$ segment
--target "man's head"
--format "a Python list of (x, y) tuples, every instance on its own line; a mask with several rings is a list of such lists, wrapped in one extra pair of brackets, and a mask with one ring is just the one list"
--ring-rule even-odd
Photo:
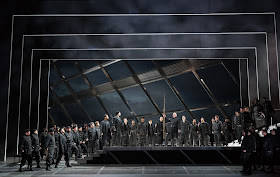
[(126, 125), (128, 122), (127, 118), (124, 118), (123, 120)]
[(93, 127), (95, 126), (93, 122), (90, 122), (89, 125), (91, 128), (95, 128)]
[(244, 111), (244, 110), (241, 106), (240, 108), (240, 113), (243, 113)]
[(116, 114), (116, 116), (120, 117), (121, 116), (121, 112), (119, 111), (117, 111)]
[(211, 119), (212, 123), (215, 121), (215, 118), (213, 118)]
[(25, 135), (29, 136), (30, 134), (30, 130), (29, 129), (25, 129)]
[(81, 125), (78, 130), (81, 132), (83, 130)]
[(263, 101), (268, 101), (268, 98), (267, 97), (263, 97)]
[(239, 117), (240, 115), (241, 114), (237, 111), (235, 111), (235, 115)]
[(192, 123), (195, 124), (196, 124), (196, 119), (193, 119)]
[(161, 116), (159, 120), (162, 122), (163, 121), (163, 117)]
[(219, 116), (217, 115), (215, 115), (215, 121), (218, 121), (219, 120)]
[(229, 118), (225, 118), (225, 122), (229, 122)]
[(202, 116), (201, 121), (202, 124), (203, 122), (204, 124), (205, 120)]
[(76, 132), (77, 130), (77, 126), (75, 124), (73, 127), (73, 131)]
[(54, 129), (52, 128), (51, 129), (50, 127), (49, 132), (52, 136), (54, 133)]
[(37, 129), (33, 129), (33, 134), (38, 135), (38, 133)]
[(186, 117), (184, 116), (182, 116), (182, 121), (185, 122), (186, 121)]
[(100, 125), (99, 121), (96, 121), (95, 124), (96, 127), (99, 127)]
[(175, 118), (177, 117), (177, 113), (175, 112), (173, 112), (172, 117)]
[(133, 119), (132, 121), (132, 125), (135, 125), (135, 121)]
[(60, 128), (60, 133), (64, 134), (65, 132), (66, 131), (62, 128), (61, 130)]
[(71, 131), (71, 127), (69, 126), (67, 126), (66, 129), (67, 132), (70, 132)]
[(141, 123), (144, 123), (145, 122), (145, 118), (143, 117), (141, 117)]
[(44, 128), (44, 132), (48, 133), (48, 129), (46, 128)]
[(109, 120), (109, 118), (108, 114), (105, 114), (104, 117), (105, 120)]
[(244, 112), (249, 112), (249, 107), (245, 107), (244, 110)]
[(150, 126), (152, 124), (152, 120), (149, 120), (148, 124), (149, 122)]

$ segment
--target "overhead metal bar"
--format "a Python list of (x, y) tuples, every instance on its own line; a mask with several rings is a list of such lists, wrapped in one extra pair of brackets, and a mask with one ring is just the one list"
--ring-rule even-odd
[[(89, 73), (97, 70), (100, 69), (100, 68), (99, 64), (98, 66), (95, 66), (85, 70), (80, 73), (74, 75), (67, 78), (64, 78), (65, 81), (68, 81), (78, 77), (82, 74), (87, 74)], [(105, 67), (118, 62), (122, 60), (118, 59), (117, 60), (113, 60), (108, 62), (103, 63), (102, 65)], [(57, 81), (51, 84), (53, 85), (51, 86), (56, 85), (63, 83), (63, 80), (59, 80), (61, 81)], [(71, 60), (64, 60), (67, 61), (73, 61)], [(55, 60), (51, 60), (54, 62), (55, 62)]]
[(221, 63), (226, 70), (229, 74), (233, 80), (237, 85), (239, 87), (240, 87), (239, 83), (236, 78), (233, 74), (226, 66), (222, 60)]
[(82, 105), (80, 101), (71, 87), (68, 82), (66, 82), (64, 78), (65, 78), (60, 70), (56, 65), (55, 63), (52, 63), (55, 69), (59, 75), (62, 79), (64, 83), (72, 95), (74, 99), (78, 105), (82, 110), (85, 114), (87, 118), (91, 121), (92, 121), (92, 120), (90, 116), (87, 112)]
[(56, 94), (53, 90), (51, 86), (50, 88), (50, 92), (51, 91), (54, 97), (54, 98), (58, 104), (60, 108), (61, 108), (65, 115), (70, 121), (72, 124), (73, 122), (73, 121), (71, 117), (68, 112), (64, 106), (60, 101)]
[(91, 92), (93, 96), (95, 96), (98, 101), (106, 113), (107, 114), (112, 118), (112, 116), (105, 106), (103, 102), (97, 94), (95, 89), (90, 82), (85, 74), (83, 73), (81, 68), (77, 62), (75, 60), (74, 64), (75, 62), (75, 66), (79, 71), (84, 80), (89, 87)]
[[(217, 61), (210, 62), (212, 63), (202, 64), (198, 66), (194, 66), (198, 69), (203, 69), (207, 67), (211, 67), (213, 65), (221, 64), (219, 60), (215, 60)], [(84, 74), (87, 74), (93, 71), (95, 71), (101, 68), (100, 67), (99, 65), (98, 65), (83, 71), (82, 73)], [(66, 78), (64, 80), (67, 81), (74, 79), (80, 76), (82, 74), (80, 73), (78, 73), (74, 75)], [(116, 60), (115, 62), (111, 61), (109, 62), (103, 63), (102, 66), (105, 67), (110, 65), (116, 63)], [(179, 74), (181, 74), (181, 72), (191, 72), (187, 70), (184, 71), (182, 71), (174, 74), (168, 75), (166, 76), (171, 77), (173, 77)], [(61, 80), (59, 81), (57, 81), (51, 84), (51, 86), (57, 85), (63, 83), (63, 80)], [(118, 59), (117, 62), (121, 61), (122, 60)], [(170, 66), (166, 66), (167, 69)]]
[(213, 93), (211, 91), (207, 85), (204, 81), (198, 74), (191, 63), (187, 60), (184, 60), (184, 61), (188, 67), (192, 68), (192, 72), (201, 85), (204, 89), (215, 104), (219, 110), (220, 110), (224, 117), (228, 117), (228, 116), (224, 110), (219, 104)]
[(162, 69), (158, 62), (158, 61), (153, 60), (153, 62), (155, 65), (157, 69), (160, 74), (165, 80), (176, 96), (185, 108), (186, 110), (190, 115), (194, 120), (195, 118), (195, 117), (192, 113), (187, 105), (180, 94), (179, 93), (175, 87), (167, 77), (165, 73)]
[(144, 92), (148, 98), (149, 100), (160, 115), (162, 115), (162, 114), (158, 106), (149, 93), (146, 89), (141, 82), (141, 81), (134, 71), (133, 69), (127, 61), (123, 60), (124, 63), (127, 67), (131, 73), (133, 78), (134, 78), (135, 82), (139, 85)]
[(130, 112), (137, 121), (140, 122), (140, 121), (136, 114), (130, 106), (123, 95), (119, 90), (117, 85), (116, 85), (111, 77), (107, 71), (103, 66), (101, 62), (99, 60), (98, 63), (99, 61), (99, 65), (101, 69), (107, 78), (109, 79), (110, 83), (115, 90), (121, 98), (125, 105), (126, 105)]

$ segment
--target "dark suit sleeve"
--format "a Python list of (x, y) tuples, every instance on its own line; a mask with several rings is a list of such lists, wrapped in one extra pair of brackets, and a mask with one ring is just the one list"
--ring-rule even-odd
[(47, 135), (46, 139), (45, 148), (47, 148), (50, 140), (50, 136)]

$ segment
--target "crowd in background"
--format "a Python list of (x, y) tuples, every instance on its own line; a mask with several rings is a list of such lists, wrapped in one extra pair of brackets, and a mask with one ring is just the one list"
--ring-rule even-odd
[(37, 130), (33, 130), (30, 137), (30, 130), (25, 130), (20, 149), (22, 150), (22, 159), (19, 171), (23, 171), (22, 166), (28, 161), (29, 170), (32, 170), (32, 160), (34, 157), (37, 163), (37, 168), (40, 168), (40, 159), (46, 159), (46, 170), (50, 170), (51, 164), (55, 164), (56, 169), (63, 155), (67, 167), (71, 167), (69, 160), (75, 153), (75, 160), (82, 158), (83, 154), (88, 155), (109, 146), (185, 146), (226, 146), (234, 144), (241, 146), (242, 153), (241, 162), (244, 168), (242, 172), (250, 174), (253, 169), (265, 170), (265, 164), (269, 171), (273, 171), (273, 163), (279, 154), (280, 123), (276, 125), (277, 122), (274, 116), (274, 110), (269, 100), (265, 97), (262, 104), (257, 99), (252, 103), (251, 107), (242, 107), (240, 110), (235, 112), (232, 118), (225, 118), (224, 122), (220, 121), (218, 114), (214, 116), (208, 124), (203, 117), (199, 120), (193, 119), (190, 123), (184, 115), (180, 119), (174, 111), (171, 118), (167, 118), (162, 115), (156, 123), (150, 120), (145, 121), (145, 117), (141, 117), (140, 121), (136, 123), (134, 119), (129, 125), (127, 118), (121, 118), (121, 112), (117, 111), (115, 116), (110, 120), (107, 114), (103, 115), (105, 120), (87, 123), (80, 125), (73, 123), (69, 126), (59, 127), (55, 125), (49, 129), (45, 128), (43, 132), (39, 135)]

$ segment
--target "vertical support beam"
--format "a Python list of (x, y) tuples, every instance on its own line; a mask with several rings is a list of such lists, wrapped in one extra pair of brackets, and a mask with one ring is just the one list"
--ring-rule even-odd
[(139, 122), (140, 122), (140, 121), (136, 114), (133, 110), (129, 105), (122, 93), (120, 92), (117, 86), (113, 81), (113, 80), (107, 71), (103, 66), (101, 62), (99, 61), (98, 60), (99, 64), (99, 65), (101, 69), (105, 75), (109, 80), (112, 86), (119, 95), (120, 96), (122, 100), (125, 104), (129, 110), (132, 114), (135, 119)]
[(236, 78), (231, 71), (227, 68), (225, 64), (221, 61), (221, 63), (226, 70), (229, 74), (233, 80), (237, 85), (238, 86), (240, 86)]
[(76, 61), (74, 62), (76, 67), (79, 71), (84, 80), (89, 87), (91, 92), (93, 96), (95, 96), (98, 101), (106, 113), (112, 118), (112, 116), (105, 106), (103, 102), (97, 94), (96, 90), (95, 89), (90, 82), (86, 76), (83, 72), (81, 68)]
[(131, 73), (135, 81), (142, 89), (150, 101), (153, 105), (154, 107), (161, 116), (162, 114), (158, 106), (149, 93), (146, 89), (141, 82), (141, 81), (130, 65), (128, 62), (123, 60), (123, 61)]
[(185, 108), (186, 110), (190, 115), (194, 120), (195, 118), (195, 117), (192, 112), (191, 112), (189, 108), (179, 93), (175, 87), (167, 77), (165, 73), (162, 69), (158, 62), (154, 60), (153, 61), (153, 62), (155, 65), (157, 69), (160, 74), (165, 80), (171, 89), (182, 104)]
[(49, 112), (48, 115), (51, 120), (53, 125), (56, 125), (56, 123), (54, 119)]
[(82, 105), (80, 101), (71, 87), (67, 81), (65, 81), (65, 78), (60, 70), (56, 65), (55, 63), (52, 63), (55, 69), (59, 75), (62, 79), (64, 83), (72, 95), (78, 105), (79, 107), (80, 105), (80, 107), (85, 114), (87, 118), (91, 121), (92, 121), (91, 117), (89, 115)]
[(207, 85), (204, 81), (204, 80), (200, 78), (200, 77), (196, 71), (193, 66), (188, 60), (184, 60), (184, 61), (188, 67), (192, 68), (192, 72), (196, 78), (202, 86), (212, 100), (223, 115), (224, 117), (228, 117), (226, 113), (222, 107), (220, 105), (214, 95), (211, 91)]

